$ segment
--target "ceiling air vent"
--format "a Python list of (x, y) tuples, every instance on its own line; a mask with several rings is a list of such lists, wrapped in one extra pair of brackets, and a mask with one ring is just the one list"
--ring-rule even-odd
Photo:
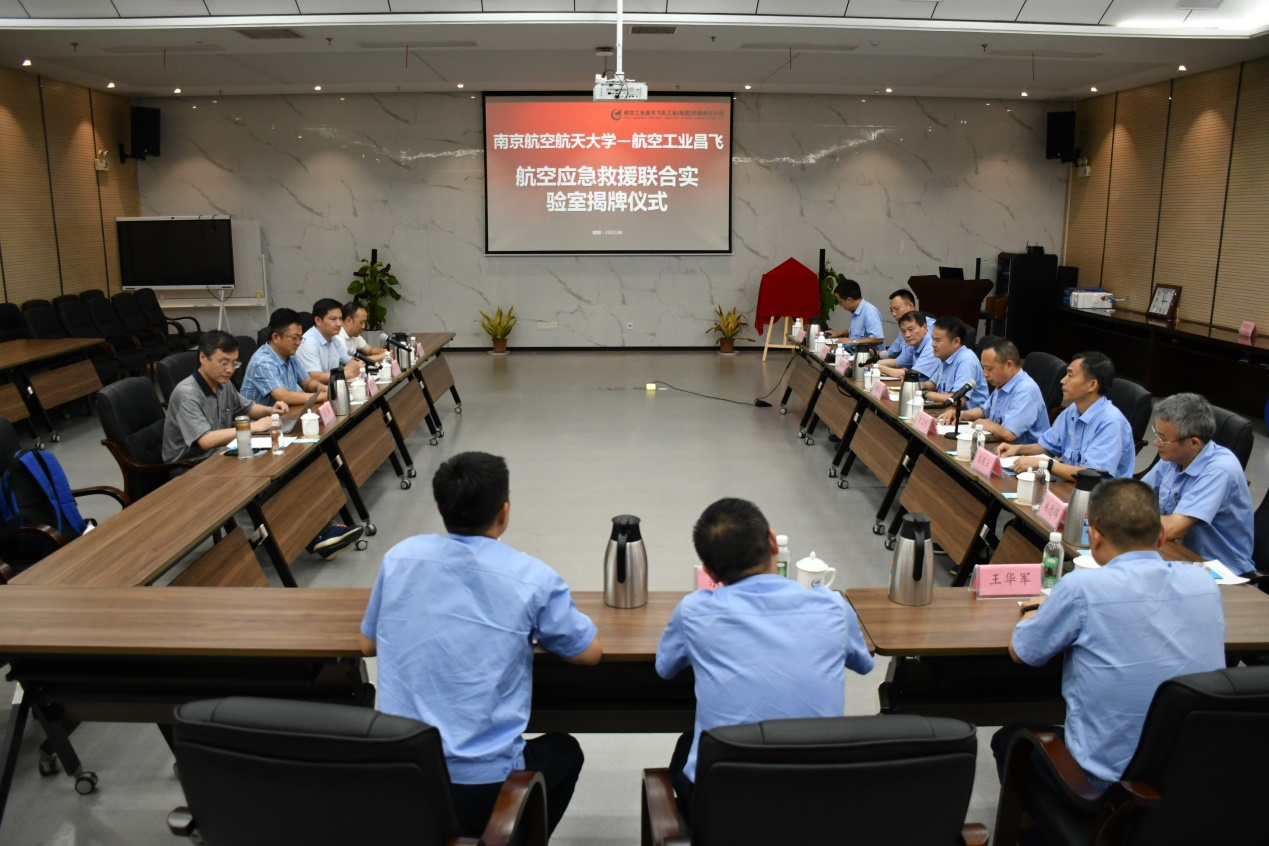
[(677, 26), (655, 25), (632, 25), (630, 28), (630, 34), (665, 35), (671, 35), (675, 34)]
[(1175, 7), (1178, 10), (1192, 11), (1193, 10), (1214, 10), (1220, 7), (1222, 0), (1180, 0)]
[(240, 29), (234, 30), (239, 34), (249, 39), (258, 40), (266, 40), (299, 39), (304, 37), (295, 30), (287, 28), (251, 28), (249, 29)]

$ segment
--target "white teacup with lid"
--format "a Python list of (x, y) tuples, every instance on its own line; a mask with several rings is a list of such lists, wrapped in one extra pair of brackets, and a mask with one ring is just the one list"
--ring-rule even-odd
[(806, 588), (829, 587), (835, 578), (836, 570), (817, 557), (813, 550), (808, 556), (796, 562), (795, 566), (798, 582)]
[(309, 410), (300, 417), (302, 435), (307, 438), (312, 437), (317, 437), (319, 433), (319, 415), (311, 410)]

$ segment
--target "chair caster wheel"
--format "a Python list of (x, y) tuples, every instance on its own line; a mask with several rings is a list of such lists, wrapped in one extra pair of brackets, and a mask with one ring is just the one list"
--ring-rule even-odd
[(462, 409), (461, 405), (456, 405), (455, 408), (455, 412), (456, 414), (460, 414), (462, 413)]
[(365, 535), (370, 536), (374, 536), (377, 532), (377, 527), (372, 523), (367, 523), (364, 527), (364, 531)]
[(894, 538), (888, 537), (884, 542), (885, 549), (889, 550), (893, 550), (895, 546), (895, 542)]
[(811, 437), (807, 437), (805, 440), (805, 445), (810, 446), (815, 445), (815, 440)]
[(875, 535), (879, 535), (883, 534), (884, 530), (884, 525), (882, 521), (876, 520), (872, 527), (872, 533)]
[(445, 431), (444, 433), (443, 429), (437, 432), (437, 437), (442, 439), (445, 435)]
[(830, 478), (836, 478), (837, 474), (837, 470), (835, 466), (831, 466), (828, 474)]
[(52, 442), (56, 443), (60, 442), (61, 438), (59, 433), (55, 432), (51, 434), (50, 439)]
[(407, 479), (402, 479), (400, 482), (400, 488), (403, 490), (409, 490), (412, 486), (411, 480)]
[(787, 410), (784, 406), (779, 409), (779, 414), (783, 415), (787, 414)]
[(846, 479), (838, 479), (837, 486), (841, 489), (849, 489), (849, 481)]
[(50, 777), (56, 775), (60, 770), (59, 763), (56, 755), (52, 755), (45, 759), (41, 759), (38, 763), (38, 769), (41, 777)]
[(804, 430), (799, 430), (797, 433), (797, 437), (800, 439), (804, 439), (806, 436), (806, 434)]
[(436, 436), (432, 436), (429, 441), (430, 445), (434, 446), (438, 444), (438, 439)]
[(417, 470), (412, 467), (406, 469), (406, 478), (413, 478), (417, 477)]
[(358, 540), (355, 545), (355, 548), (359, 551), (363, 551), (368, 549), (368, 541), (364, 540)]
[(81, 795), (88, 795), (94, 792), (98, 783), (98, 775), (94, 772), (84, 772), (76, 777), (75, 786), (75, 791)]

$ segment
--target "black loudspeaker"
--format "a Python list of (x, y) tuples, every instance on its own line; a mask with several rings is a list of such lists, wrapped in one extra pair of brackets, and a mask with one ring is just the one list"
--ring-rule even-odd
[(161, 152), (160, 137), (160, 110), (156, 108), (140, 107), (133, 106), (131, 110), (131, 122), (132, 152), (129, 157), (143, 159), (149, 156), (159, 156)]
[(1046, 159), (1059, 159), (1063, 162), (1073, 162), (1077, 158), (1075, 144), (1075, 122), (1076, 114), (1073, 110), (1068, 112), (1050, 112), (1047, 116)]
[(1070, 266), (1059, 266), (1057, 269), (1057, 286), (1059, 290), (1078, 287), (1078, 267)]

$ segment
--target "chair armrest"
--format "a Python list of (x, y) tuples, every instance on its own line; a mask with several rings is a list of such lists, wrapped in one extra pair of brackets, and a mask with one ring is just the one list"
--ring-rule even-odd
[(0, 585), (7, 584), (14, 577), (14, 573), (10, 565), (0, 560)]
[(985, 825), (978, 823), (966, 823), (963, 827), (961, 833), (961, 843), (965, 846), (987, 846), (989, 839), (989, 833)]
[(194, 324), (195, 330), (201, 332), (201, 325), (197, 319), (191, 316), (179, 316), (168, 318), (169, 322), (180, 320), (189, 320)]
[(104, 439), (100, 442), (108, 448), (122, 468), (130, 470), (147, 471), (153, 471), (183, 469), (192, 469), (197, 466), (197, 462), (189, 461), (180, 461), (169, 463), (149, 464), (137, 461), (129, 454), (123, 445), (111, 439)]
[(495, 803), (494, 809), (479, 842), (487, 846), (510, 846), (514, 843), (526, 846), (546, 846), (548, 837), (545, 784), (540, 773), (518, 770), (510, 773), (504, 783)]
[(170, 812), (167, 818), (167, 824), (172, 835), (190, 837), (197, 827), (193, 816), (188, 807), (180, 806)]
[(1025, 731), (1018, 733), (1024, 742), (1028, 741), (1035, 745), (1042, 755), (1041, 762), (1055, 778), (1056, 782), (1062, 787), (1068, 799), (1087, 812), (1099, 810), (1104, 798), (1103, 794), (1092, 785), (1082, 767), (1074, 760), (1064, 742), (1051, 731)]
[(101, 495), (108, 496), (114, 499), (124, 508), (131, 504), (131, 499), (121, 490), (115, 487), (103, 485), (74, 489), (70, 492), (76, 497), (90, 495)]
[(168, 327), (174, 328), (179, 336), (184, 336), (187, 334), (183, 326), (172, 319), (166, 319), (160, 324), (152, 324), (152, 328), (165, 334)]
[(0, 538), (14, 536), (23, 533), (32, 533), (41, 535), (50, 540), (59, 548), (69, 543), (65, 537), (55, 529), (45, 524), (24, 524), (13, 528), (0, 529)]
[(644, 769), (642, 787), (641, 846), (663, 846), (674, 839), (688, 837), (688, 830), (679, 815), (669, 769), (664, 768)]
[(114, 346), (105, 340), (99, 342), (98, 346), (104, 351), (107, 356), (113, 359), (117, 359), (118, 354)]

